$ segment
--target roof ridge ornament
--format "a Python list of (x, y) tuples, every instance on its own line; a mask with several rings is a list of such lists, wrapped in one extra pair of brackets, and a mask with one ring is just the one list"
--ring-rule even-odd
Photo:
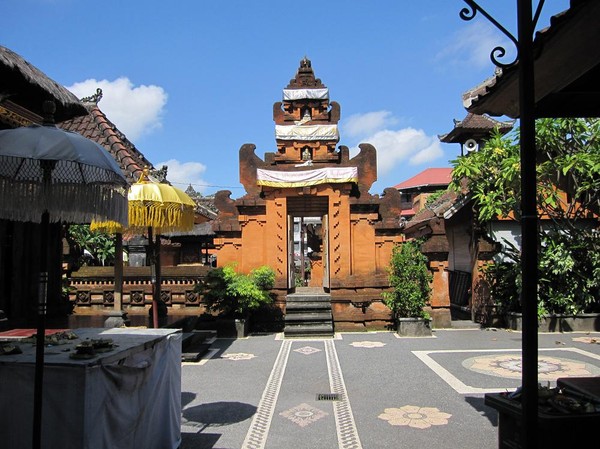
[(101, 88), (96, 88), (96, 93), (90, 96), (82, 98), (81, 99), (80, 101), (84, 103), (92, 103), (97, 105), (102, 98), (103, 96), (103, 92)]
[(144, 167), (137, 182), (137, 184), (143, 184), (151, 182), (149, 178), (149, 170), (150, 170), (148, 166), (144, 166)]
[(314, 73), (310, 59), (306, 55), (301, 59), (299, 67), (294, 78), (290, 80), (287, 89), (294, 88), (325, 88), (320, 79), (315, 77)]

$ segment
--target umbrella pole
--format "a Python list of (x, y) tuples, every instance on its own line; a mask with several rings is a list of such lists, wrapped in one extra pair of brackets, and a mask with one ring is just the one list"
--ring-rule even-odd
[(156, 280), (155, 297), (155, 303), (153, 319), (155, 320), (154, 327), (159, 329), (159, 311), (161, 304), (161, 281), (162, 283), (161, 274), (160, 251), (160, 238), (159, 234), (155, 234), (155, 276)]
[(38, 308), (36, 343), (35, 375), (34, 380), (34, 399), (32, 445), (32, 449), (39, 449), (41, 446), (41, 435), (43, 387), (45, 328), (45, 324), (47, 297), (48, 271), (47, 248), (49, 221), (49, 213), (46, 211), (42, 214), (40, 248), (41, 248)]
[(161, 293), (160, 290), (160, 272), (159, 249), (160, 242), (158, 234), (155, 242), (151, 227), (148, 227), (148, 237), (151, 248), (151, 272), (152, 294), (152, 318), (153, 328), (159, 328), (158, 315), (158, 307)]
[(117, 313), (122, 311), (122, 303), (123, 281), (123, 237), (121, 233), (116, 233), (115, 240), (115, 252), (116, 256), (115, 263), (115, 284), (114, 305), (114, 309)]

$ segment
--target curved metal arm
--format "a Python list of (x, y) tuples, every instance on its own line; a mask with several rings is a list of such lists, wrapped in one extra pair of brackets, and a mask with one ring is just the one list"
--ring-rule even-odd
[[(519, 54), (519, 44), (517, 39), (503, 26), (486, 11), (474, 0), (464, 0), (468, 7), (463, 8), (459, 13), (460, 18), (465, 21), (469, 21), (476, 17), (477, 12), (481, 13), (488, 20), (499, 30), (513, 42), (517, 51), (517, 54), (514, 60), (507, 64), (499, 61), (499, 58), (503, 58), (506, 54), (506, 49), (501, 46), (497, 46), (491, 51), (490, 56), (491, 61), (498, 67), (505, 68), (513, 64), (518, 60)], [(543, 2), (542, 0), (538, 6), (538, 11), (535, 13), (538, 18)]]

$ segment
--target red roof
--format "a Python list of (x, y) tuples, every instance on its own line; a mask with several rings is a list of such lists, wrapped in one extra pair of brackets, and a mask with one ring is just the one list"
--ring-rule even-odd
[(131, 183), (137, 182), (145, 166), (153, 169), (153, 166), (145, 157), (117, 128), (98, 107), (95, 101), (88, 102), (84, 101), (84, 104), (88, 111), (88, 115), (77, 117), (57, 124), (64, 130), (76, 132), (93, 141), (103, 146), (113, 157)]
[(413, 189), (426, 186), (441, 186), (445, 187), (449, 185), (451, 181), (452, 168), (447, 167), (445, 168), (428, 168), (413, 177), (394, 186), (395, 189), (400, 190)]

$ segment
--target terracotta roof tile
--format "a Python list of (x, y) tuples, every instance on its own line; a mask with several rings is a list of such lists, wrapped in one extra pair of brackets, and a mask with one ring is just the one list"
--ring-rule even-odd
[[(58, 126), (66, 130), (76, 132), (102, 145), (115, 159), (130, 183), (137, 182), (145, 166), (155, 168), (146, 158), (106, 116), (98, 107), (97, 102), (101, 96), (101, 92), (95, 96), (90, 97), (91, 101), (83, 100), (89, 114), (59, 123)], [(202, 197), (198, 195), (190, 195), (197, 204), (196, 213), (204, 216), (211, 220), (215, 218), (213, 199), (209, 197)]]
[(96, 142), (104, 147), (115, 159), (130, 183), (136, 182), (145, 166), (152, 168), (154, 167), (144, 156), (126, 137), (105, 115), (99, 108), (96, 103), (84, 103), (90, 114), (59, 123), (58, 126), (66, 130), (76, 132)]
[(452, 168), (428, 168), (413, 177), (394, 186), (397, 190), (412, 189), (427, 186), (448, 186), (451, 181)]
[(416, 226), (435, 218), (443, 217), (444, 213), (449, 210), (452, 206), (458, 202), (461, 198), (457, 192), (450, 190), (448, 190), (432, 203), (417, 213), (408, 221), (404, 224), (404, 232), (409, 232)]

